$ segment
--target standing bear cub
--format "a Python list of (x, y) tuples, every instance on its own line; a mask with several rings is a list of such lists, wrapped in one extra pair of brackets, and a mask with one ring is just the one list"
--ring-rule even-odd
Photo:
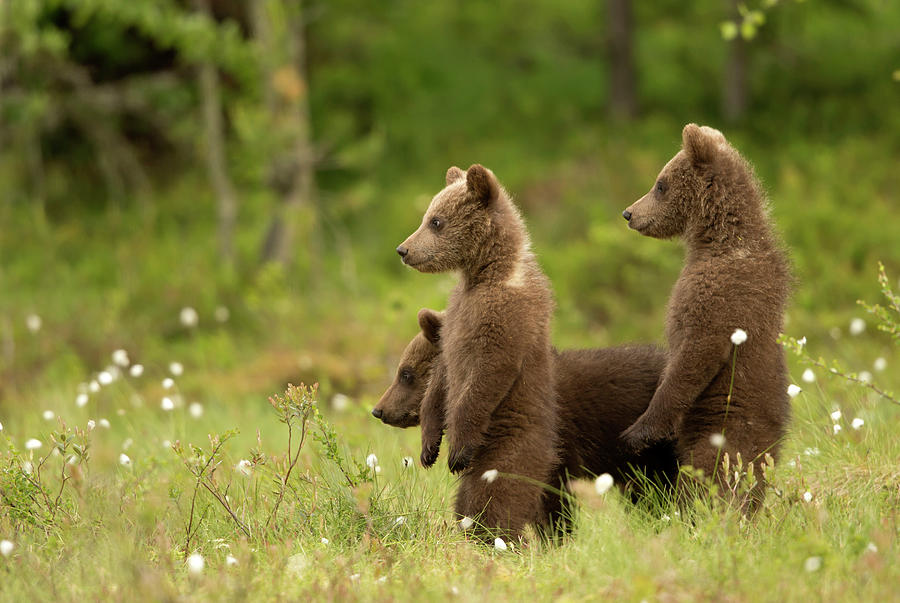
[[(422, 424), (423, 450), (437, 449), (444, 425), (449, 446), (448, 465), (452, 472), (462, 472), (455, 508), (464, 526), (477, 519), (480, 529), (508, 537), (519, 535), (525, 524), (540, 521), (544, 483), (548, 485), (559, 461), (556, 399), (554, 392), (549, 326), (553, 307), (550, 285), (533, 255), (522, 217), (491, 171), (479, 165), (472, 165), (466, 173), (455, 167), (447, 171), (446, 187), (434, 197), (419, 228), (396, 249), (406, 264), (422, 272), (460, 271), (460, 281), (450, 296), (441, 333), (440, 374), (432, 375), (429, 390), (444, 386), (447, 412), (434, 418), (444, 424)], [(511, 475), (492, 480), (481, 479), (489, 469)], [(427, 390), (424, 408), (429, 408), (428, 400), (441, 397)]]
[[(658, 238), (682, 237), (687, 253), (685, 265), (673, 289), (667, 310), (668, 359), (662, 378), (647, 410), (622, 436), (636, 450), (650, 443), (676, 435), (679, 463), (701, 469), (707, 477), (716, 476), (718, 465), (727, 451), (733, 462), (739, 452), (744, 463), (760, 463), (765, 454), (776, 456), (790, 417), (785, 357), (777, 338), (781, 331), (791, 278), (788, 261), (768, 217), (765, 197), (751, 167), (716, 129), (689, 124), (683, 130), (683, 147), (663, 169), (649, 193), (622, 212), (630, 227), (643, 235)], [(764, 485), (760, 480), (750, 493), (751, 510), (761, 502)], [(724, 471), (718, 470), (719, 491), (725, 491)], [(739, 333), (732, 344), (731, 336), (738, 328), (746, 333), (745, 343)]]

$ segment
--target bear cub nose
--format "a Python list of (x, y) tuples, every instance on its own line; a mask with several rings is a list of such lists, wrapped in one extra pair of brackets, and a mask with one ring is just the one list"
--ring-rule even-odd
[(397, 251), (401, 258), (405, 257), (408, 253), (408, 249), (404, 247), (402, 245), (397, 247), (396, 251)]
[(381, 409), (375, 408), (371, 411), (371, 413), (375, 418), (379, 418), (379, 420), (382, 416), (383, 412)]
[(630, 221), (632, 214), (630, 211), (626, 210), (621, 213), (626, 221)]

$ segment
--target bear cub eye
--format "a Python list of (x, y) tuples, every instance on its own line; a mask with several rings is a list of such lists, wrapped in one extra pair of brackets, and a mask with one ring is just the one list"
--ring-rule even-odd
[(439, 218), (436, 217), (431, 219), (430, 223), (430, 227), (434, 230), (439, 230), (443, 225), (443, 221)]
[(400, 373), (399, 377), (401, 382), (406, 385), (412, 385), (414, 380), (414, 376), (412, 372), (408, 370), (404, 369)]
[(656, 184), (655, 188), (657, 192), (661, 194), (666, 192), (667, 188), (666, 184), (662, 180), (658, 180)]

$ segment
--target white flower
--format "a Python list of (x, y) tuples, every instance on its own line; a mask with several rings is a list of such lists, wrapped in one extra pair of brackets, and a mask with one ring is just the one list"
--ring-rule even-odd
[(373, 453), (369, 454), (366, 458), (366, 465), (370, 468), (374, 469), (378, 462), (377, 456)]
[(802, 374), (802, 380), (807, 383), (814, 383), (816, 380), (816, 376), (812, 369), (806, 368)]
[(494, 469), (490, 469), (485, 471), (480, 478), (489, 483), (494, 482), (497, 478), (499, 474), (498, 470)]
[(406, 517), (404, 516), (399, 516), (395, 518), (394, 523), (396, 525), (402, 525), (406, 523)]
[(87, 427), (88, 431), (92, 431), (96, 426), (96, 422), (92, 419), (91, 419), (87, 421)]
[(861, 371), (858, 375), (859, 380), (863, 382), (864, 383), (870, 383), (872, 380), (872, 374), (868, 371), (863, 370), (865, 371)]
[(84, 407), (88, 403), (89, 399), (88, 394), (82, 393), (77, 395), (76, 400), (76, 405), (79, 407)]
[(185, 370), (181, 362), (174, 361), (169, 364), (169, 370), (172, 375), (177, 376), (181, 376)]
[(26, 450), (36, 450), (42, 447), (42, 443), (39, 439), (31, 438), (25, 442), (25, 446)]
[(402, 458), (402, 464), (404, 468), (409, 468), (414, 466), (414, 459), (411, 457), (407, 456)]
[(131, 376), (136, 378), (141, 376), (144, 372), (144, 368), (142, 364), (135, 364), (130, 367), (130, 371)]
[(359, 573), (355, 573), (349, 576), (349, 580), (352, 582), (356, 582), (359, 581), (360, 577), (360, 575)]
[[(872, 553), (876, 553), (878, 552), (878, 548), (873, 542), (869, 542), (866, 547), (865, 550), (868, 552)], [(0, 547), (2, 547), (2, 544), (0, 544)], [(3, 551), (1, 550), (0, 550), (1, 553)]]
[(132, 438), (128, 438), (123, 442), (122, 446), (123, 450), (127, 450), (132, 446), (134, 442)]
[(725, 436), (721, 433), (712, 433), (709, 438), (710, 443), (713, 447), (721, 449), (724, 445), (726, 440), (725, 441)]
[(747, 340), (747, 333), (742, 329), (738, 328), (732, 333), (731, 338), (731, 342), (735, 345), (740, 345)]
[(100, 389), (100, 385), (96, 380), (92, 380), (89, 385), (89, 391), (93, 393), (97, 393)]
[(842, 429), (841, 425), (837, 424), (834, 424), (833, 427), (833, 431), (834, 435), (837, 435)]
[(217, 306), (214, 311), (214, 317), (217, 322), (222, 323), (227, 322), (230, 316), (230, 312), (228, 308), (224, 306)]
[(124, 453), (121, 453), (119, 457), (119, 462), (122, 466), (129, 467), (132, 465), (132, 461), (128, 455)]
[(192, 402), (189, 406), (189, 412), (192, 418), (199, 419), (203, 414), (204, 410), (202, 404), (198, 402)]
[(806, 491), (802, 496), (803, 500), (808, 503), (812, 501), (813, 497), (812, 493), (810, 491)]
[(387, 582), (387, 576), (380, 576), (376, 581), (376, 583), (383, 584)]
[(110, 427), (110, 423), (107, 419), (103, 418), (101, 418), (98, 422), (99, 425), (104, 428), (109, 429)]
[(328, 538), (323, 537), (322, 539), (321, 537), (321, 543), (325, 545), (329, 544), (329, 542), (330, 542)]
[(331, 400), (331, 407), (336, 411), (340, 412), (346, 410), (350, 403), (350, 399), (347, 395), (340, 393), (336, 393)]
[(170, 440), (163, 440), (161, 443), (162, 447), (168, 449), (169, 447), (170, 449), (172, 445)]
[(833, 421), (838, 421), (840, 420), (842, 416), (842, 412), (838, 409), (829, 414), (831, 415), (830, 416)]
[(598, 495), (602, 495), (606, 493), (614, 484), (614, 480), (612, 476), (608, 473), (604, 473), (596, 478), (595, 483), (595, 489)]
[(809, 447), (804, 450), (804, 454), (807, 456), (817, 456), (820, 454), (820, 450), (816, 447)]
[(24, 461), (21, 466), (23, 472), (29, 475), (33, 474), (33, 464), (29, 461)]
[(374, 468), (374, 472), (377, 474), (380, 474), (382, 470), (382, 469), (380, 465), (376, 465)]
[(822, 558), (818, 556), (814, 556), (806, 559), (804, 563), (804, 567), (805, 571), (810, 572), (816, 572), (821, 568), (822, 564)]
[(4, 430), (3, 429), (3, 426), (1, 422), (0, 424), (0, 431)]
[(197, 326), (199, 317), (197, 311), (191, 307), (183, 307), (180, 312), (179, 318), (182, 325), (187, 328), (192, 328)]
[(49, 410), (45, 410), (42, 414), (43, 419), (49, 421), (53, 420), (55, 418), (55, 414), (53, 411)]
[(887, 364), (886, 359), (882, 357), (877, 357), (874, 362), (873, 367), (876, 372), (880, 372), (885, 370)]
[(111, 356), (113, 363), (121, 367), (127, 367), (130, 363), (130, 361), (126, 350), (122, 349), (118, 349), (113, 352)]
[(865, 321), (861, 318), (856, 317), (852, 319), (849, 327), (849, 331), (851, 335), (859, 335), (863, 333), (866, 329), (866, 325)]
[(852, 420), (851, 425), (851, 427), (855, 430), (859, 430), (864, 424), (865, 423), (863, 419), (858, 417), (856, 417)]
[(798, 340), (797, 341), (798, 345), (801, 347), (805, 346), (807, 342), (807, 340), (806, 336), (805, 336)]
[(795, 397), (802, 392), (802, 388), (794, 384), (790, 384), (787, 389), (787, 393), (791, 398)]
[(466, 530), (470, 528), (474, 525), (474, 520), (469, 517), (465, 516), (459, 520), (459, 524), (462, 529)]
[(175, 382), (172, 378), (168, 377), (166, 377), (162, 382), (162, 387), (167, 390), (172, 388), (173, 387)]
[(230, 554), (226, 556), (226, 566), (235, 566), (238, 564), (238, 560), (232, 555), (231, 556)]
[(163, 397), (161, 401), (161, 406), (162, 410), (166, 411), (170, 411), (174, 409), (174, 404), (173, 400), (169, 397)]
[(102, 385), (108, 385), (112, 383), (114, 379), (111, 373), (105, 370), (99, 373), (97, 377), (97, 381)]
[(205, 561), (203, 557), (198, 553), (192, 553), (187, 559), (186, 563), (188, 570), (191, 574), (198, 575), (203, 572), (205, 565)]
[(506, 551), (508, 548), (506, 543), (503, 539), (499, 537), (494, 539), (494, 548), (499, 551)]
[(40, 316), (34, 313), (27, 315), (25, 321), (27, 329), (32, 333), (37, 333), (41, 329), (42, 325), (42, 320)]
[(12, 552), (14, 548), (14, 544), (8, 540), (2, 540), (0, 543), (0, 552), (4, 557), (8, 557)]
[(250, 476), (252, 473), (252, 463), (248, 460), (242, 458), (235, 466), (235, 471), (245, 476)]

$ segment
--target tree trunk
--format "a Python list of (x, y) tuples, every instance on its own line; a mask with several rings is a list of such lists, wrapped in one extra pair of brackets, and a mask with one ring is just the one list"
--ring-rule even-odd
[[(729, 53), (724, 75), (723, 84), (722, 111), (725, 121), (729, 123), (736, 123), (741, 121), (746, 113), (747, 105), (747, 43), (739, 33), (734, 39), (729, 42)], [(742, 0), (726, 0), (729, 18), (736, 20), (740, 18), (738, 7)]]
[(609, 107), (611, 118), (619, 120), (629, 120), (637, 116), (636, 78), (634, 65), (632, 36), (633, 30), (633, 14), (631, 0), (608, 0), (608, 53), (610, 64), (610, 103)]
[[(237, 211), (237, 200), (233, 185), (228, 173), (218, 72), (214, 64), (210, 62), (203, 62), (199, 69), (199, 79), (206, 144), (206, 155), (207, 169), (210, 181), (217, 195), (218, 239), (220, 257), (227, 267), (232, 267), (234, 263), (234, 233)], [(194, 8), (206, 16), (211, 16), (209, 0), (194, 0)]]

